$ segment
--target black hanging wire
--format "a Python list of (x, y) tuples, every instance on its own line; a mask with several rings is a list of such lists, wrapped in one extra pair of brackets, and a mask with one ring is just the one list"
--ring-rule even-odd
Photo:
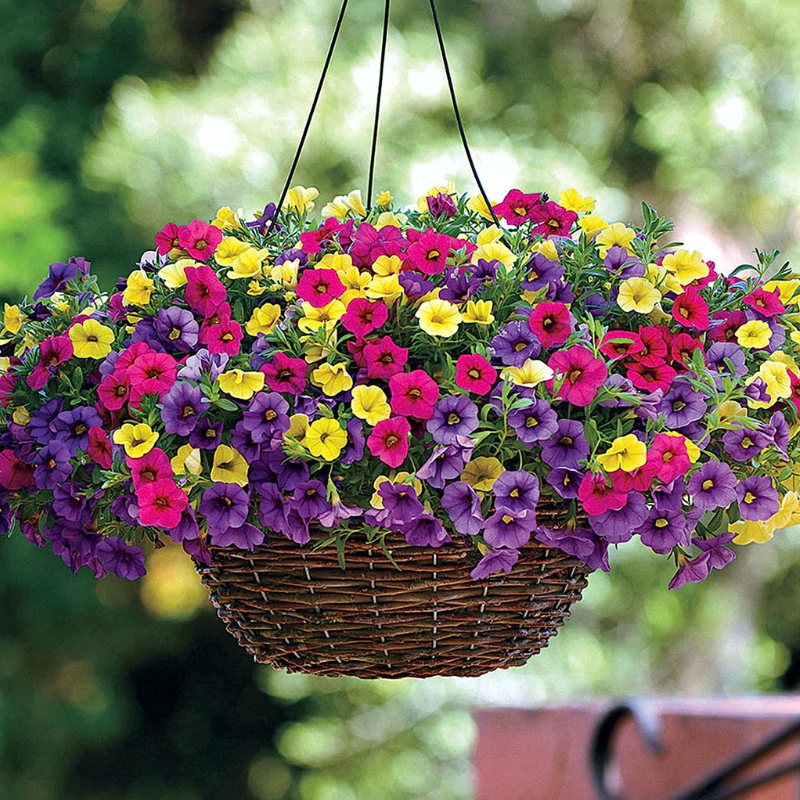
[(379, 125), (379, 120), (382, 97), (388, 34), (390, 14), (390, 0), (385, 0), (383, 27), (378, 84), (371, 151), (369, 168), (368, 187), (366, 202), (367, 210), (371, 210), (374, 184), (374, 173)]
[(275, 212), (267, 232), (267, 237), (271, 234), (277, 222), (279, 214), (287, 195), (298, 164), (301, 153), (305, 143), (316, 108), (332, 58), (333, 54), (340, 32), (349, 0), (343, 0), (337, 21), (320, 78), (315, 94), (295, 155)]
[(468, 143), (462, 119), (458, 105), (453, 81), (449, 64), (446, 53), (442, 31), (436, 7), (435, 0), (430, 0), (430, 4), (440, 49), (450, 93), (455, 117), (467, 158), (481, 195), (495, 224), (499, 226), (498, 218), (486, 193), (477, 171)]

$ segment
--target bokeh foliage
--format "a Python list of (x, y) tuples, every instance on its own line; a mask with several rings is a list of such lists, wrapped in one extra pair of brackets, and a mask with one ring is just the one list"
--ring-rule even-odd
[[(251, 665), (204, 602), (189, 564), (171, 548), (154, 553), (141, 586), (71, 576), (56, 559), (18, 538), (0, 543), (0, 788), (19, 800), (202, 800), (219, 796), (266, 800), (459, 799), (470, 797), (469, 748), (475, 732), (465, 706), (658, 692), (723, 692), (790, 687), (800, 682), (797, 533), (787, 531), (769, 546), (745, 548), (734, 565), (708, 583), (668, 594), (665, 588), (669, 564), (629, 546), (614, 554), (612, 575), (595, 575), (571, 622), (527, 668), (477, 679), (364, 683), (289, 676)], [(49, 261), (85, 254), (110, 284), (128, 270), (165, 222), (212, 216), (218, 205), (242, 206), (250, 214), (278, 194), (307, 110), (339, 3), (330, 0), (30, 0), (22, 5), (0, 1), (0, 297), (10, 300), (39, 283)], [(800, 85), (800, 5), (784, 0), (438, 0), (464, 115), (489, 194), (498, 198), (512, 185), (554, 192), (569, 185), (596, 196), (608, 218), (634, 217), (640, 197), (677, 219), (690, 244), (731, 267), (754, 246), (776, 246), (798, 261)], [(395, 2), (377, 180), (405, 201), (446, 178), (473, 190), (452, 119), (426, 0)], [(354, 0), (296, 182), (317, 185), (324, 199), (366, 183), (382, 3)]]

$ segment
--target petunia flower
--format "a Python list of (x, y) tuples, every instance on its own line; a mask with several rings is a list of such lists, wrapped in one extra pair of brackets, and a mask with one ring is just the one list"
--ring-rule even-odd
[(441, 502), (442, 507), (447, 513), (456, 530), (460, 533), (472, 536), (476, 535), (483, 530), (484, 522), (480, 506), (480, 501), (477, 494), (472, 487), (462, 481), (455, 481), (447, 485), (442, 493)]
[(491, 575), (501, 571), (507, 574), (511, 572), (512, 569), (519, 559), (519, 551), (515, 549), (504, 548), (497, 550), (488, 550), (477, 565), (473, 569), (470, 574), (473, 581), (483, 580)]
[(528, 216), (534, 225), (531, 232), (532, 237), (539, 235), (547, 237), (560, 236), (569, 236), (573, 225), (577, 219), (577, 213), (566, 209), (554, 202), (550, 201), (545, 203), (537, 203), (531, 210)]
[(322, 308), (333, 300), (342, 296), (346, 290), (335, 270), (331, 269), (305, 269), (302, 274), (295, 290), (298, 297), (307, 302), (314, 308)]
[(411, 431), (411, 427), (406, 417), (393, 417), (377, 423), (367, 440), (367, 446), (373, 456), (377, 457), (384, 463), (393, 468), (399, 467), (404, 461), (408, 452), (408, 437)]
[(311, 423), (308, 428), (303, 443), (313, 456), (320, 457), (327, 461), (333, 461), (338, 458), (342, 450), (347, 445), (347, 435), (337, 420), (324, 417)]
[(558, 429), (558, 419), (556, 413), (547, 401), (539, 399), (533, 399), (525, 406), (521, 408), (513, 408), (507, 415), (508, 424), (512, 427), (518, 440), (527, 445), (531, 445), (542, 442), (555, 434)]
[(737, 485), (736, 490), (740, 513), (743, 520), (756, 521), (766, 520), (778, 512), (780, 507), (780, 502), (778, 493), (774, 486), (771, 478), (764, 476), (752, 476), (743, 480)]
[[(555, 352), (548, 362), (548, 366), (557, 373), (563, 375), (563, 381), (558, 391), (557, 396), (565, 399), (573, 405), (582, 407), (590, 404), (594, 399), (598, 390), (608, 376), (608, 370), (604, 362), (594, 356), (592, 352), (583, 346), (574, 346), (566, 350)], [(552, 381), (547, 386), (552, 389)]]
[(678, 324), (700, 331), (706, 331), (709, 326), (709, 308), (706, 302), (694, 288), (685, 288), (687, 289), (674, 300), (672, 311), (672, 316)]
[(507, 509), (500, 509), (486, 519), (484, 529), (483, 538), (489, 546), (495, 548), (505, 547), (516, 549), (522, 547), (530, 541), (531, 535), (536, 528), (535, 516), (533, 512), (513, 512)]
[(507, 470), (493, 484), (494, 504), (497, 510), (506, 510), (517, 514), (526, 513), (533, 516), (534, 522), (536, 508), (539, 498), (539, 483), (536, 476), (524, 470)]
[(349, 302), (346, 313), (341, 318), (341, 325), (358, 338), (363, 338), (383, 326), (388, 318), (388, 309), (385, 303), (381, 301), (373, 302), (365, 298), (357, 297)]
[(469, 398), (463, 395), (449, 395), (439, 400), (434, 407), (433, 415), (428, 419), (426, 426), (429, 433), (438, 444), (451, 444), (457, 436), (467, 436), (479, 427), (478, 408)]
[(403, 368), (408, 360), (408, 349), (396, 345), (390, 336), (385, 336), (381, 338), (371, 342), (364, 347), (363, 353), (366, 364), (368, 377), (373, 379), (389, 380), (393, 375), (403, 372)]
[(172, 479), (174, 475), (170, 459), (166, 453), (159, 448), (153, 448), (149, 453), (139, 458), (126, 458), (127, 464), (131, 472), (134, 487), (136, 491), (145, 484), (157, 482), (164, 479)]
[(566, 341), (572, 331), (569, 310), (565, 304), (558, 303), (543, 302), (536, 305), (529, 318), (529, 325), (532, 331), (538, 338), (544, 348), (550, 349)]
[(686, 441), (683, 436), (671, 436), (660, 432), (654, 438), (647, 452), (647, 466), (654, 470), (657, 477), (663, 484), (669, 484), (678, 477), (684, 475), (691, 467)]
[(479, 354), (463, 354), (457, 359), (455, 382), (458, 387), (467, 391), (480, 395), (484, 395), (488, 393), (497, 380), (497, 372), (486, 359)]
[(656, 553), (663, 555), (670, 553), (674, 547), (681, 545), (685, 547), (690, 544), (690, 532), (687, 527), (685, 515), (680, 511), (652, 509), (646, 520), (639, 526), (638, 531), (642, 542)]
[(205, 265), (185, 269), (187, 281), (185, 292), (185, 299), (190, 308), (205, 318), (210, 318), (227, 299), (227, 291), (212, 268)]
[(208, 405), (208, 401), (200, 388), (186, 382), (180, 382), (173, 385), (170, 391), (163, 396), (161, 416), (165, 432), (169, 434), (176, 434), (182, 437), (188, 437), (195, 428), (202, 413), (204, 405)]
[(620, 509), (610, 509), (598, 515), (589, 516), (589, 525), (596, 534), (605, 541), (611, 544), (619, 544), (629, 541), (633, 535), (644, 523), (650, 513), (645, 502), (643, 495), (638, 492), (629, 492), (625, 506)]
[(687, 488), (694, 507), (704, 512), (718, 508), (725, 508), (737, 501), (736, 489), (737, 479), (728, 465), (716, 460), (710, 460), (702, 465), (699, 469), (690, 476)]
[(134, 545), (130, 545), (118, 537), (106, 537), (97, 543), (94, 556), (104, 569), (125, 580), (136, 580), (146, 574), (146, 570), (144, 562), (144, 555), (140, 548)]
[(627, 501), (627, 493), (619, 491), (602, 473), (595, 473), (587, 472), (582, 479), (578, 491), (578, 497), (586, 513), (591, 516), (599, 515), (609, 510), (617, 510), (623, 508)]
[(775, 288), (772, 292), (767, 291), (763, 288), (759, 288), (742, 298), (742, 302), (751, 308), (761, 317), (773, 317), (785, 313), (786, 309), (781, 301), (779, 288)]
[(526, 194), (517, 189), (511, 189), (502, 202), (493, 206), (494, 211), (510, 225), (517, 227), (530, 221), (532, 212), (544, 199), (540, 193)]
[(534, 359), (541, 354), (541, 345), (531, 329), (529, 323), (519, 320), (515, 320), (501, 328), (496, 336), (492, 339), (491, 348), (493, 356), (507, 366), (521, 367), (527, 360)]
[(433, 414), (435, 404), (439, 397), (439, 386), (424, 370), (418, 369), (407, 373), (398, 373), (389, 378), (390, 400), (392, 411), (399, 416), (416, 418), (422, 420), (428, 420)]
[(306, 385), (306, 378), (308, 366), (303, 358), (292, 358), (279, 351), (271, 360), (263, 365), (260, 370), (265, 376), (265, 382), (272, 391), (297, 395), (303, 392)]
[(165, 477), (154, 481), (142, 483), (137, 487), (137, 494), (139, 506), (139, 518), (142, 525), (157, 526), (169, 530), (177, 526), (181, 521), (182, 516), (188, 505), (188, 499), (185, 493), (176, 486), (173, 478)]
[(37, 391), (45, 387), (47, 383), (57, 372), (57, 367), (69, 360), (73, 356), (74, 350), (72, 342), (68, 336), (52, 336), (44, 340), (39, 347), (39, 360), (35, 368), (25, 381), (31, 389)]
[(430, 228), (419, 235), (418, 239), (409, 247), (405, 254), (405, 261), (407, 268), (414, 269), (427, 275), (439, 274), (445, 271), (448, 254), (458, 240), (454, 240), (449, 236), (437, 233)]
[(419, 307), (415, 314), (423, 331), (431, 336), (446, 338), (453, 336), (457, 331), (462, 320), (462, 316), (456, 305), (446, 300), (438, 299), (433, 299), (425, 302)]
[(187, 225), (179, 227), (177, 231), (179, 246), (187, 252), (189, 256), (199, 261), (206, 261), (212, 256), (223, 237), (222, 230), (199, 219), (195, 219)]

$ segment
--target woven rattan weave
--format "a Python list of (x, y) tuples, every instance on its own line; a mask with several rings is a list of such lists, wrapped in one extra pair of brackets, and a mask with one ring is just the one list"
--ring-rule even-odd
[[(258, 662), (293, 671), (331, 676), (351, 675), (366, 678), (427, 677), (437, 675), (476, 676), (495, 669), (522, 665), (546, 645), (569, 614), (570, 606), (580, 598), (589, 568), (577, 559), (533, 541), (524, 548), (513, 572), (474, 582), (468, 573), (479, 560), (473, 545), (462, 537), (437, 549), (409, 546), (401, 534), (388, 534), (385, 542), (400, 570), (389, 561), (380, 546), (351, 536), (346, 545), (346, 571), (340, 568), (335, 547), (314, 550), (277, 537), (252, 553), (229, 548), (212, 550), (213, 565), (197, 567), (228, 630)], [(537, 513), (541, 523), (555, 526), (563, 517), (562, 508), (541, 501)]]

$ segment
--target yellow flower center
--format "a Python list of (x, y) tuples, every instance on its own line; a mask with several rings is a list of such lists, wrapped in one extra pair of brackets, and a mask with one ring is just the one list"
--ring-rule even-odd
[(712, 480), (708, 479), (702, 483), (702, 487), (703, 491), (709, 491), (714, 488), (714, 483)]
[(667, 527), (669, 523), (666, 519), (660, 518), (655, 521), (655, 526), (658, 528), (663, 528)]
[(743, 499), (746, 504), (751, 504), (756, 501), (757, 497), (755, 495), (748, 491)]

